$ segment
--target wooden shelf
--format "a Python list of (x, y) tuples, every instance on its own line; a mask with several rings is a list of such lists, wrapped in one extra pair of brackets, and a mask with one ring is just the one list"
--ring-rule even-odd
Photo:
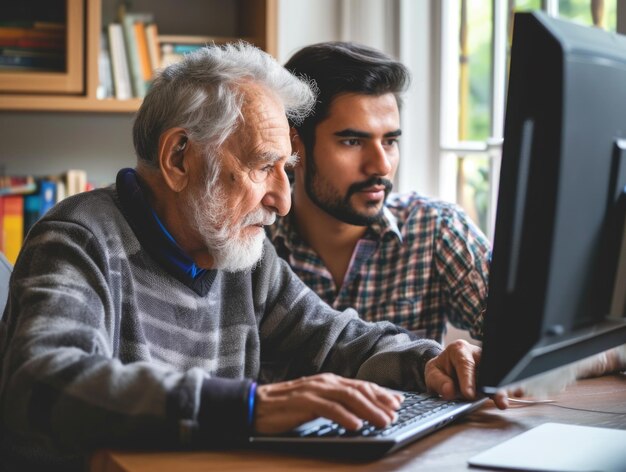
[(100, 112), (121, 113), (135, 112), (139, 107), (141, 103), (141, 99), (118, 100), (114, 99), (101, 99), (78, 96), (38, 95), (0, 95), (0, 110), (31, 111), (49, 111), (72, 112)]
[[(103, 20), (103, 2), (110, 6), (113, 0), (65, 0), (67, 7), (67, 51), (68, 65), (66, 73), (35, 72), (31, 71), (22, 73), (0, 72), (0, 110), (21, 111), (42, 111), (114, 113), (133, 113), (140, 107), (141, 99), (120, 100), (112, 99), (97, 99), (97, 92), (99, 81), (98, 60), (100, 52), (100, 34), (108, 19)], [(175, 31), (174, 35), (185, 38), (209, 38), (218, 44), (238, 39), (242, 39), (254, 44), (273, 55), (277, 53), (276, 33), (277, 0), (240, 0), (237, 4), (237, 24), (233, 29), (233, 35), (226, 31), (227, 36), (222, 34), (213, 35), (210, 27), (199, 35), (197, 32)], [(155, 0), (147, 5), (153, 6), (175, 4), (170, 0)], [(194, 11), (187, 11), (185, 15), (194, 15)], [(173, 37), (172, 33), (163, 36)], [(157, 17), (157, 24), (161, 21)]]

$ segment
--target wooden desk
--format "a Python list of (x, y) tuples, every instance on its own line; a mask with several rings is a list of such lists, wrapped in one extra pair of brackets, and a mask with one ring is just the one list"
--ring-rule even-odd
[[(101, 451), (93, 457), (90, 472), (102, 472), (221, 471), (249, 470), (274, 472), (298, 470), (317, 471), (325, 469), (335, 471), (382, 471), (397, 470), (442, 471), (472, 470), (467, 465), (468, 458), (531, 428), (547, 422), (556, 422), (622, 429), (626, 429), (626, 374), (579, 381), (560, 394), (552, 396), (558, 402), (551, 404), (515, 405), (504, 411), (497, 410), (491, 403), (462, 419), (394, 453), (372, 462), (356, 462), (296, 456), (288, 454), (244, 450), (224, 452), (139, 452)], [(587, 410), (597, 410), (611, 413), (592, 412)]]

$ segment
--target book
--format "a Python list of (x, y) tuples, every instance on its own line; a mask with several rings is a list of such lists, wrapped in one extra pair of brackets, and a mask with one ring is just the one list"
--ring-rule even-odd
[(141, 72), (142, 77), (145, 83), (146, 91), (152, 78), (152, 72), (145, 28), (145, 24), (141, 21), (136, 21), (134, 24), (134, 29)]
[(38, 193), (24, 195), (23, 212), (24, 230), (24, 234), (27, 234), (30, 229), (35, 223), (39, 218), (40, 209), (41, 205), (41, 201)]
[(39, 179), (37, 192), (35, 193), (24, 196), (24, 234), (27, 234), (30, 229), (56, 202), (56, 184), (54, 181), (47, 179)]
[(54, 39), (26, 38), (0, 37), (0, 47), (13, 47), (36, 48), (42, 50), (46, 49), (60, 51), (65, 51), (66, 47), (66, 43), (65, 38)]
[(0, 46), (0, 55), (9, 56), (39, 57), (60, 58), (64, 58), (66, 52), (62, 51), (58, 51), (36, 48), (8, 46), (9, 47)]
[(178, 62), (184, 57), (184, 55), (197, 50), (205, 46), (198, 44), (181, 44), (165, 43), (161, 45), (162, 64), (165, 66)]
[(87, 176), (86, 171), (78, 169), (71, 169), (66, 171), (64, 179), (66, 186), (66, 196), (69, 197), (87, 190)]
[(0, 67), (5, 68), (16, 68), (43, 69), (57, 71), (61, 71), (65, 69), (65, 54), (57, 55), (17, 55), (13, 54), (9, 55), (4, 54), (0, 54)]
[(98, 61), (99, 82), (96, 93), (97, 98), (102, 99), (114, 97), (114, 88), (112, 72), (108, 34), (104, 30), (101, 34), (101, 43)]
[(121, 24), (117, 23), (110, 23), (108, 27), (109, 42), (113, 81), (114, 85), (115, 97), (121, 100), (132, 98), (132, 92), (128, 62), (126, 55), (126, 48), (124, 42), (123, 30)]
[(161, 69), (161, 54), (159, 45), (158, 32), (158, 28), (156, 23), (149, 23), (145, 25), (146, 41), (147, 42), (152, 72), (153, 77), (157, 70)]
[(0, 176), (0, 196), (31, 193), (37, 190), (37, 185), (35, 179), (31, 176)]
[(223, 44), (229, 42), (234, 42), (238, 40), (238, 38), (232, 37), (218, 37), (212, 36), (190, 35), (159, 35), (159, 43), (184, 44), (196, 44), (202, 46), (216, 44)]
[(134, 26), (136, 22), (153, 22), (153, 15), (148, 13), (121, 12), (121, 23), (123, 28), (126, 50), (131, 81), (132, 92), (134, 97), (141, 98), (145, 96), (147, 90), (147, 86), (143, 76), (139, 54), (138, 43)]
[(55, 183), (55, 203), (58, 203), (64, 199), (67, 195), (67, 191), (65, 182), (61, 179), (57, 178), (52, 181)]
[(1, 249), (11, 264), (15, 264), (18, 255), (22, 245), (23, 239), (24, 215), (24, 197), (21, 195), (6, 195), (0, 198), (0, 217), (2, 221)]
[(162, 58), (161, 62), (163, 67), (179, 61), (187, 54), (195, 51), (207, 45), (224, 43), (229, 38), (218, 38), (210, 36), (171, 35), (162, 35), (158, 37)]
[(19, 27), (4, 27), (0, 26), (0, 37), (7, 38), (26, 38), (53, 39), (65, 38), (65, 29), (39, 28), (31, 27), (33, 28)]

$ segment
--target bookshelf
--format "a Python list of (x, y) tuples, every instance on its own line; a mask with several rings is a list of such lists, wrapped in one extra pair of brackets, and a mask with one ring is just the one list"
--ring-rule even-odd
[[(67, 64), (65, 72), (29, 72), (0, 71), (0, 110), (15, 111), (42, 111), (116, 113), (134, 113), (138, 108), (142, 99), (134, 98), (122, 100), (96, 98), (100, 80), (98, 60), (100, 52), (101, 31), (113, 20), (120, 0), (54, 0), (65, 2), (66, 14), (66, 50)], [(183, 2), (176, 0), (135, 0), (125, 2), (132, 11), (152, 11), (161, 34), (172, 37), (210, 37), (217, 43), (226, 42), (235, 38), (245, 39), (275, 56), (277, 51), (276, 34), (277, 0), (187, 0)], [(36, 0), (23, 0), (25, 4)]]

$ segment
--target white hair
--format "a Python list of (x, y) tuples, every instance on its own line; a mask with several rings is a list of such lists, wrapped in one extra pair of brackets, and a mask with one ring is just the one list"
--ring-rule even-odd
[(260, 85), (275, 93), (282, 103), (288, 118), (292, 122), (299, 122), (312, 111), (315, 101), (315, 92), (312, 85), (290, 73), (268, 54), (254, 46), (242, 41), (220, 46), (208, 46), (186, 55), (182, 61), (169, 66), (160, 72), (145, 97), (136, 117), (133, 129), (134, 144), (137, 156), (140, 161), (154, 168), (158, 168), (158, 145), (161, 134), (168, 129), (179, 127), (185, 129), (191, 140), (204, 145), (209, 181), (215, 182), (219, 174), (218, 155), (214, 152), (235, 130), (241, 119), (241, 109), (246, 83), (252, 82)]

